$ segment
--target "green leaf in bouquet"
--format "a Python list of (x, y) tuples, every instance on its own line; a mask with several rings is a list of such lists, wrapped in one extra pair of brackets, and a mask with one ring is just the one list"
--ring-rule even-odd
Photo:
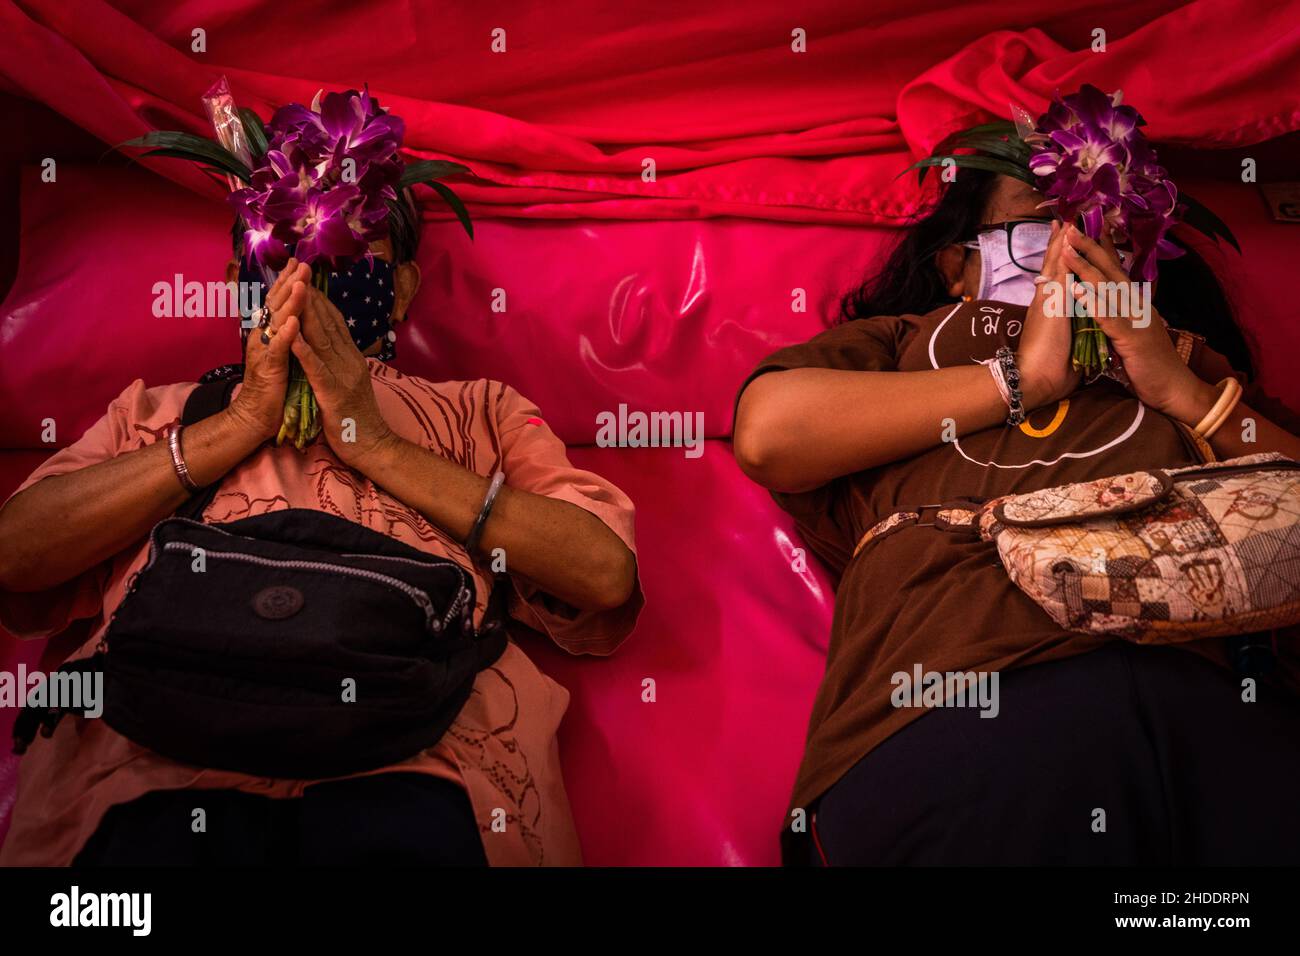
[[(197, 168), (217, 184), (229, 188), (228, 178), (228, 174), (224, 171), (211, 166), (199, 164)], [(242, 235), (242, 229), (240, 234)]]
[(140, 158), (175, 158), (184, 159), (198, 163), (203, 167), (215, 170), (221, 175), (229, 174), (241, 179), (245, 184), (250, 181), (250, 175), (242, 163), (235, 167), (224, 165), (209, 164), (202, 158), (183, 150), (169, 149), (155, 149), (141, 154)]
[(993, 134), (982, 135), (963, 137), (958, 144), (958, 148), (968, 148), (977, 150), (987, 155), (1001, 158), (1027, 166), (1030, 158), (1030, 148), (1016, 137), (1009, 139)]
[(255, 160), (259, 160), (268, 152), (269, 146), (264, 125), (259, 115), (250, 108), (244, 107), (237, 110), (245, 131), (252, 155)]
[(944, 166), (946, 160), (952, 160), (952, 164), (959, 168), (967, 168), (987, 171), (1009, 176), (1036, 187), (1037, 183), (1033, 175), (1025, 166), (1004, 158), (985, 156), (975, 154), (945, 156), (932, 156), (918, 161), (905, 169), (900, 175), (913, 169), (918, 169), (918, 184), (922, 184), (928, 168)]
[[(1008, 175), (1032, 185), (1037, 185), (1036, 179), (1028, 169), (1031, 149), (1022, 139), (1014, 122), (1002, 120), (982, 124), (951, 133), (938, 143), (930, 156), (908, 167), (918, 170), (918, 185), (923, 184), (927, 168), (944, 165), (946, 160), (952, 160), (957, 167), (984, 170)], [(957, 149), (977, 150), (974, 154), (956, 154)]]
[(431, 180), (428, 185), (438, 192), (452, 209), (470, 238), (473, 239), (473, 226), (467, 209), (459, 197), (445, 184)]
[(1215, 241), (1221, 236), (1241, 254), (1241, 248), (1238, 241), (1226, 223), (1206, 206), (1185, 193), (1179, 193), (1178, 200), (1187, 206), (1183, 218), (1183, 222)]
[(247, 183), (251, 181), (251, 173), (248, 166), (215, 141), (204, 137), (177, 131), (154, 131), (120, 144), (115, 149), (126, 147), (146, 148), (150, 150), (137, 158), (159, 157), (187, 159), (214, 167)]
[(469, 168), (459, 163), (441, 160), (420, 160), (407, 164), (400, 178), (398, 187), (399, 191), (414, 185), (444, 178), (453, 175), (471, 172)]
[(995, 142), (1008, 149), (1015, 151), (1016, 155), (1023, 155), (1027, 160), (1030, 151), (1028, 145), (1022, 140), (1014, 123), (1009, 121), (995, 121), (955, 132), (946, 137), (932, 151), (933, 155), (947, 154), (958, 148), (978, 148), (978, 144), (984, 142)]

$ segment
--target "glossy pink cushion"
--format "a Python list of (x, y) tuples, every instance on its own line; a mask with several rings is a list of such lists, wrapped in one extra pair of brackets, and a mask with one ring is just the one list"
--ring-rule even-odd
[[(889, 233), (883, 230), (722, 220), (588, 223), (487, 220), (478, 223), (473, 242), (453, 222), (427, 225), (418, 259), (423, 278), (410, 323), (401, 329), (397, 367), (435, 379), (490, 377), (508, 382), (540, 405), (553, 428), (570, 444), (593, 443), (598, 413), (626, 402), (631, 409), (702, 411), (709, 436), (727, 436), (736, 386), (759, 358), (781, 344), (813, 335)], [(4, 305), (5, 362), (0, 368), (0, 393), (8, 411), (0, 420), (0, 447), (40, 448), (43, 420), (55, 418), (60, 445), (72, 440), (101, 415), (108, 401), (136, 376), (149, 383), (191, 380), (215, 365), (239, 360), (236, 322), (225, 318), (154, 317), (155, 285), (222, 280), (230, 249), (227, 208), (137, 170), (60, 167), (57, 184), (42, 184), (33, 169), (25, 170), (20, 276)]]
[[(800, 572), (789, 520), (736, 468), (726, 441), (710, 440), (701, 459), (687, 459), (681, 450), (593, 448), (598, 412), (618, 409), (703, 412), (709, 436), (729, 436), (734, 390), (753, 365), (772, 348), (812, 336), (891, 235), (882, 230), (721, 220), (650, 222), (526, 222), (486, 220), (471, 243), (452, 225), (429, 226), (419, 258), (425, 280), (411, 323), (400, 332), (398, 367), (434, 379), (490, 376), (510, 382), (537, 403), (581, 465), (605, 474), (631, 495), (638, 507), (640, 570), (649, 602), (635, 634), (611, 659), (575, 659), (537, 640), (525, 650), (573, 693), (559, 744), (586, 860), (593, 864), (769, 864), (777, 862), (777, 837), (822, 664), (832, 599), (825, 576), (813, 560)], [(21, 274), (0, 313), (4, 360), (0, 370), (0, 448), (0, 469), (0, 492), (7, 493), (47, 453), (40, 441), (42, 419), (55, 418), (59, 445), (77, 438), (127, 382), (139, 376), (152, 383), (185, 380), (234, 357), (237, 339), (232, 320), (153, 317), (153, 285), (179, 272), (187, 279), (219, 278), (229, 250), (225, 209), (139, 172), (60, 168), (57, 186), (24, 180)], [(1224, 215), (1247, 249), (1246, 272), (1232, 253), (1227, 260), (1247, 323), (1261, 338), (1265, 384), (1300, 406), (1300, 385), (1286, 365), (1299, 346), (1294, 299), (1281, 293), (1296, 246), (1286, 227), (1269, 223), (1253, 187), (1196, 184), (1196, 195)], [(0, 757), (0, 829), (7, 823), (16, 759)], [(18, 642), (4, 638), (0, 667), (14, 667)], [(807, 291), (806, 312), (792, 311), (798, 288)], [(505, 290), (506, 312), (491, 310), (497, 289)], [(645, 680), (654, 680), (655, 702), (642, 701)], [(2, 740), (13, 714), (0, 712)]]

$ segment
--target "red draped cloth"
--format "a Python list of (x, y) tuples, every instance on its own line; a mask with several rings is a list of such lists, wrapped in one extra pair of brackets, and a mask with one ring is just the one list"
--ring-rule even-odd
[[(1040, 113), (1054, 90), (1072, 91), (1085, 81), (1124, 94), (1143, 111), (1155, 141), (1223, 148), (1251, 144), (1300, 128), (1300, 3), (1271, 0), (1199, 0), (1181, 5), (1162, 0), (1045, 4), (1035, 0), (874, 0), (868, 3), (747, 1), (734, 10), (685, 2), (623, 7), (598, 0), (480, 5), (384, 0), (302, 8), (282, 0), (175, 0), (164, 5), (148, 0), (0, 0), (0, 78), (11, 90), (47, 104), (112, 145), (155, 127), (207, 132), (199, 97), (220, 74), (229, 76), (237, 102), (266, 116), (286, 100), (309, 102), (318, 89), (368, 86), (408, 122), (407, 145), (415, 155), (461, 160), (479, 177), (459, 188), (474, 214), (532, 218), (655, 219), (728, 215), (797, 222), (894, 224), (916, 206), (916, 178), (897, 173), (951, 129), (1008, 114), (1012, 103)], [(201, 191), (219, 189), (185, 162), (158, 161), (158, 171)], [(807, 52), (794, 52), (795, 31), (803, 31)], [(1105, 32), (1105, 51), (1094, 51), (1097, 29)], [(202, 29), (204, 50), (196, 53), (194, 31)], [(655, 178), (643, 177), (646, 160), (654, 160)]]
[[(802, 746), (808, 703), (822, 674), (834, 587), (815, 561), (792, 574), (803, 553), (790, 521), (736, 469), (725, 447), (735, 386), (763, 355), (821, 330), (843, 292), (877, 255), (887, 230), (852, 227), (897, 224), (919, 200), (915, 176), (898, 174), (952, 128), (1008, 115), (1013, 102), (1037, 114), (1052, 95), (1090, 81), (1140, 107), (1156, 142), (1221, 148), (1247, 146), (1300, 128), (1300, 11), (1295, 0), (1064, 0), (849, 0), (611, 3), (607, 0), (471, 3), (466, 0), (0, 0), (0, 87), (45, 104), (110, 145), (159, 127), (210, 134), (199, 97), (224, 73), (239, 103), (269, 117), (278, 104), (365, 83), (406, 120), (412, 154), (463, 161), (477, 176), (455, 184), (476, 218), (559, 219), (565, 223), (486, 222), (471, 245), (451, 223), (430, 226), (425, 285), (404, 331), (402, 368), (433, 380), (485, 376), (509, 382), (541, 405), (577, 461), (622, 486), (638, 504), (641, 568), (650, 598), (637, 635), (611, 660), (592, 667), (531, 641), (527, 653), (574, 696), (560, 733), (565, 779), (588, 862), (607, 865), (776, 863), (776, 837)], [(144, 177), (60, 166), (57, 190), (30, 176), (23, 190), (23, 264), (0, 338), (0, 394), (11, 408), (0, 427), (8, 488), (39, 462), (43, 419), (57, 418), (61, 440), (76, 438), (133, 376), (168, 383), (228, 360), (232, 332), (205, 322), (167, 328), (120, 290), (182, 272), (199, 276), (225, 259), (229, 211), (142, 185)], [(1296, 328), (1288, 227), (1267, 223), (1253, 187), (1213, 180), (1187, 188), (1229, 219), (1246, 249), (1241, 315), (1270, 347), (1259, 351), (1264, 381), (1295, 397)], [(675, 454), (587, 448), (594, 414), (627, 401), (633, 408), (704, 410), (711, 449), (698, 463)], [(154, 160), (151, 168), (214, 200), (224, 191), (185, 161)], [(673, 676), (651, 714), (628, 689), (650, 673)], [(11, 807), (17, 758), (0, 752), (0, 837)], [(483, 306), (501, 282), (501, 262), (513, 278), (510, 316), (486, 315)], [(38, 658), (0, 635), (0, 667)], [(809, 290), (807, 313), (787, 306), (793, 286)], [(727, 216), (750, 222), (614, 222)], [(429, 217), (449, 214), (423, 187)], [(495, 29), (504, 30), (505, 53), (492, 52)], [(1105, 31), (1105, 51), (1093, 52), (1094, 30)], [(793, 51), (794, 31), (806, 37), (807, 53)]]

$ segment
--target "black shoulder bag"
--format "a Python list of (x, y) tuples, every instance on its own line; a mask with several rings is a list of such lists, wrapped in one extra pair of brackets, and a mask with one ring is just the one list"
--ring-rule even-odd
[[(319, 779), (373, 770), (405, 759), (438, 743), (467, 700), (477, 673), (497, 660), (507, 645), (505, 622), (508, 577), (497, 574), (483, 624), (474, 628), (475, 582), (456, 562), (432, 556), (353, 522), (311, 509), (286, 509), (222, 524), (205, 524), (199, 519), (217, 491), (213, 485), (152, 529), (148, 562), (133, 580), (95, 655), (58, 669), (70, 675), (103, 674), (103, 718), (111, 728), (140, 745), (178, 762), (278, 778)], [(48, 736), (70, 706), (24, 707), (14, 727), (15, 752), (22, 753), (39, 728)], [(228, 402), (235, 380), (202, 383), (188, 399), (181, 422), (189, 424), (215, 413)]]

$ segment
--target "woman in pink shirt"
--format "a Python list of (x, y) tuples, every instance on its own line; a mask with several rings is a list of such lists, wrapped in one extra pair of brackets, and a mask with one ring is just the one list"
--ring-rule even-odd
[[(317, 508), (458, 564), (474, 577), (480, 621), (490, 588), (484, 555), (508, 555), (511, 617), (573, 653), (610, 654), (630, 631), (643, 601), (637, 581), (631, 501), (613, 485), (573, 466), (538, 410), (510, 387), (488, 380), (435, 383), (402, 374), (375, 357), (396, 336), (373, 333), (402, 321), (420, 282), (412, 248), (395, 250), (387, 239), (371, 246), (382, 266), (379, 296), (390, 304), (370, 322), (358, 323), (339, 281), (325, 294), (309, 285), (309, 268), (291, 259), (266, 297), (271, 325), (248, 336), (242, 382), (225, 410), (182, 428), (183, 460), (175, 460), (166, 437), (195, 384), (129, 385), (85, 436), (44, 463), (0, 510), (0, 624), (23, 637), (63, 636), (70, 660), (90, 656), (149, 551), (147, 534), (191, 497), (182, 481), (217, 487), (203, 520), (225, 522), (289, 508)], [(328, 782), (263, 777), (172, 762), (83, 715), (62, 720), (48, 739), (37, 738), (22, 761), (13, 825), (0, 854), (2, 864), (399, 861), (416, 863), (577, 864), (581, 857), (560, 774), (555, 734), (569, 697), (512, 642), (494, 664), (479, 672), (468, 701), (437, 745), (392, 766)], [(291, 354), (300, 360), (319, 402), (324, 433), (302, 451), (272, 443), (281, 421)], [(464, 547), (497, 472), (505, 477), (474, 556)], [(204, 810), (205, 832), (192, 827), (196, 809)]]

